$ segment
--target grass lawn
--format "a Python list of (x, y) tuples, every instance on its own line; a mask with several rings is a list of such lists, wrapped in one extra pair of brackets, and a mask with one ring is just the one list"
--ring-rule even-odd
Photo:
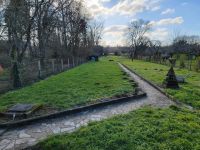
[(19, 103), (30, 103), (43, 104), (61, 109), (73, 107), (77, 105), (83, 105), (94, 101), (98, 99), (110, 97), (126, 93), (133, 91), (133, 87), (129, 81), (123, 79), (124, 77), (123, 73), (120, 68), (116, 62), (109, 62), (109, 58), (103, 58), (98, 62), (91, 62), (82, 65), (73, 69), (39, 82), (32, 85), (16, 91), (9, 92), (6, 94), (0, 95), (0, 110), (4, 110), (9, 106)]
[[(165, 89), (167, 93), (171, 95), (176, 99), (192, 106), (196, 108), (200, 109), (200, 73), (195, 72), (193, 71), (189, 71), (185, 69), (182, 69), (176, 68), (175, 71), (177, 75), (185, 76), (189, 75), (189, 76), (186, 80), (187, 83), (180, 84), (180, 90)], [(134, 60), (133, 62), (129, 59), (121, 57), (114, 57), (114, 59), (118, 60), (129, 67), (142, 76), (146, 79), (160, 86), (161, 86), (164, 80), (169, 69), (169, 67), (164, 65), (148, 62), (147, 62), (140, 60)]]
[(193, 112), (177, 108), (173, 106), (173, 107), (167, 109), (163, 109), (145, 108), (132, 112), (126, 115), (122, 115), (106, 120), (100, 122), (90, 123), (88, 127), (83, 127), (79, 130), (73, 133), (55, 136), (43, 141), (33, 148), (35, 150), (160, 150), (166, 149), (169, 150), (185, 150), (200, 149), (200, 112)]

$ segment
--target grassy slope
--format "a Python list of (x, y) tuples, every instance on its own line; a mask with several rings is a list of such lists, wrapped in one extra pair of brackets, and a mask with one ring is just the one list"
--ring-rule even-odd
[[(200, 108), (200, 73), (195, 72), (193, 71), (189, 71), (184, 69), (180, 69), (176, 68), (175, 71), (177, 75), (187, 76), (189, 73), (189, 78), (186, 79), (187, 83), (181, 84), (180, 85), (181, 89), (180, 90), (176, 90), (166, 89), (166, 92), (174, 97), (179, 100), (183, 102), (193, 106), (193, 107)], [(149, 80), (158, 85), (162, 85), (163, 80), (164, 80), (169, 68), (168, 66), (158, 64), (147, 62), (140, 60), (135, 60), (132, 62), (131, 60), (123, 58), (115, 58), (122, 62), (124, 64), (128, 66), (135, 71), (141, 75), (145, 78)]]
[(110, 97), (114, 95), (121, 94), (133, 91), (133, 87), (131, 85), (127, 80), (122, 80), (123, 76), (121, 71), (118, 65), (114, 62), (109, 62), (107, 58), (103, 58), (97, 63), (93, 62), (82, 65), (76, 68), (71, 70), (49, 78), (33, 85), (16, 91), (10, 92), (6, 94), (0, 96), (0, 110), (4, 109), (11, 105), (18, 103), (28, 103), (47, 104), (51, 106), (57, 107), (62, 109), (63, 108), (69, 108), (74, 106), (83, 104), (102, 98), (106, 97)]
[(155, 150), (159, 149), (161, 150), (166, 149), (181, 150), (200, 149), (200, 114), (197, 112), (191, 112), (186, 110), (168, 109), (156, 109), (146, 108), (144, 109), (138, 110), (125, 115), (118, 116), (98, 123), (91, 123), (88, 127), (84, 127), (77, 131), (71, 134), (60, 135), (58, 136), (52, 137), (38, 144), (34, 149), (41, 150), (134, 150)]

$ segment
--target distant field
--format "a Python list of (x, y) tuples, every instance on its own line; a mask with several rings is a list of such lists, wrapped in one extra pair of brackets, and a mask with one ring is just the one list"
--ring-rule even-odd
[(186, 110), (182, 110), (174, 107), (173, 109), (162, 109), (144, 108), (130, 113), (126, 115), (119, 116), (106, 120), (97, 123), (90, 123), (89, 126), (81, 128), (81, 129), (73, 133), (69, 134), (55, 136), (43, 141), (33, 148), (35, 150), (53, 150), (57, 149), (62, 150), (165, 150), (195, 150), (200, 149), (200, 114), (197, 112), (191, 112)]
[(4, 110), (10, 106), (19, 103), (28, 103), (43, 104), (54, 107), (60, 109), (68, 108), (73, 107), (77, 105), (83, 105), (87, 103), (90, 103), (98, 99), (110, 97), (126, 93), (133, 91), (133, 88), (128, 80), (129, 79), (123, 79), (124, 75), (120, 68), (116, 62), (110, 62), (108, 58), (103, 58), (98, 62), (91, 62), (82, 65), (73, 69), (39, 82), (32, 85), (16, 91), (10, 92), (6, 94), (0, 95), (0, 110)]
[[(175, 98), (179, 100), (196, 108), (200, 108), (200, 73), (195, 72), (193, 71), (189, 71), (185, 69), (181, 69), (175, 68), (175, 70), (176, 74), (185, 77), (187, 76), (186, 81), (187, 83), (180, 84), (180, 90), (178, 90), (166, 89), (166, 92), (171, 95)], [(113, 58), (121, 62), (126, 65), (145, 78), (160, 86), (161, 86), (164, 80), (169, 69), (169, 67), (164, 65), (148, 62), (140, 60), (134, 60), (133, 62), (129, 59), (121, 57), (115, 57)]]

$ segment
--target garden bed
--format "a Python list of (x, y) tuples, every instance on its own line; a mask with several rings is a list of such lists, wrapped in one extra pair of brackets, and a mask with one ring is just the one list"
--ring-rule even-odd
[(50, 107), (44, 106), (40, 109), (29, 116), (25, 119), (26, 118), (19, 118), (16, 120), (12, 120), (12, 118), (7, 118), (0, 115), (0, 127), (4, 127), (2, 128), (8, 127), (10, 128), (29, 124), (36, 121), (40, 121), (45, 119), (49, 119), (62, 116), (65, 115), (70, 115), (78, 113), (91, 109), (93, 109), (101, 107), (112, 104), (126, 102), (131, 100), (135, 100), (146, 96), (146, 92), (145, 94), (142, 90), (137, 90), (137, 93), (134, 92), (116, 96), (114, 96), (110, 98), (98, 100), (87, 105), (83, 106), (77, 106), (71, 109), (66, 110), (62, 111), (59, 111), (55, 109)]
[(80, 66), (71, 70), (65, 72), (58, 75), (53, 76), (47, 79), (16, 91), (12, 91), (7, 93), (0, 96), (0, 112), (5, 112), (12, 106), (19, 104), (27, 104), (42, 105), (43, 107), (38, 111), (33, 113), (26, 118), (18, 118), (14, 121), (10, 118), (0, 117), (0, 123), (4, 124), (9, 122), (11, 124), (16, 121), (21, 122), (21, 119), (29, 120), (30, 122), (31, 118), (39, 119), (44, 116), (50, 117), (65, 112), (69, 110), (73, 112), (83, 107), (97, 106), (106, 104), (132, 97), (138, 97), (135, 93), (137, 85), (133, 80), (129, 78), (127, 74), (123, 72), (116, 62), (110, 62), (109, 57), (105, 58), (101, 58), (99, 62), (91, 62)]

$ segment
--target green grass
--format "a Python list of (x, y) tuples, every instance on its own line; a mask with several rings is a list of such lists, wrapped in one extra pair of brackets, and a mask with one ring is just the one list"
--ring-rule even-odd
[(144, 108), (130, 113), (126, 115), (123, 115), (99, 122), (91, 123), (87, 127), (83, 127), (74, 133), (55, 136), (41, 142), (32, 149), (37, 150), (165, 150), (187, 150), (200, 149), (200, 112), (192, 112), (174, 107), (166, 109), (160, 109)]
[(80, 66), (68, 71), (52, 77), (19, 90), (8, 93), (0, 96), (0, 110), (3, 110), (14, 104), (19, 103), (28, 103), (43, 104), (55, 107), (60, 109), (69, 108), (73, 107), (77, 105), (82, 105), (96, 101), (98, 99), (110, 97), (126, 93), (133, 91), (133, 87), (129, 81), (123, 79), (124, 76), (120, 68), (116, 62), (108, 62), (109, 58), (104, 58), (97, 62), (91, 62)]
[[(185, 76), (189, 75), (189, 76), (186, 80), (187, 83), (180, 84), (180, 87), (182, 87), (178, 90), (169, 89), (165, 89), (167, 93), (174, 97), (176, 99), (192, 106), (199, 109), (200, 107), (200, 73), (198, 73), (193, 71), (189, 71), (185, 69), (174, 68), (177, 75)], [(148, 62), (140, 60), (134, 60), (133, 62), (129, 59), (122, 57), (114, 57), (114, 59), (119, 61), (126, 65), (133, 70), (142, 76), (146, 79), (160, 86), (162, 86), (162, 84), (164, 80), (169, 69), (169, 67), (164, 65)]]

